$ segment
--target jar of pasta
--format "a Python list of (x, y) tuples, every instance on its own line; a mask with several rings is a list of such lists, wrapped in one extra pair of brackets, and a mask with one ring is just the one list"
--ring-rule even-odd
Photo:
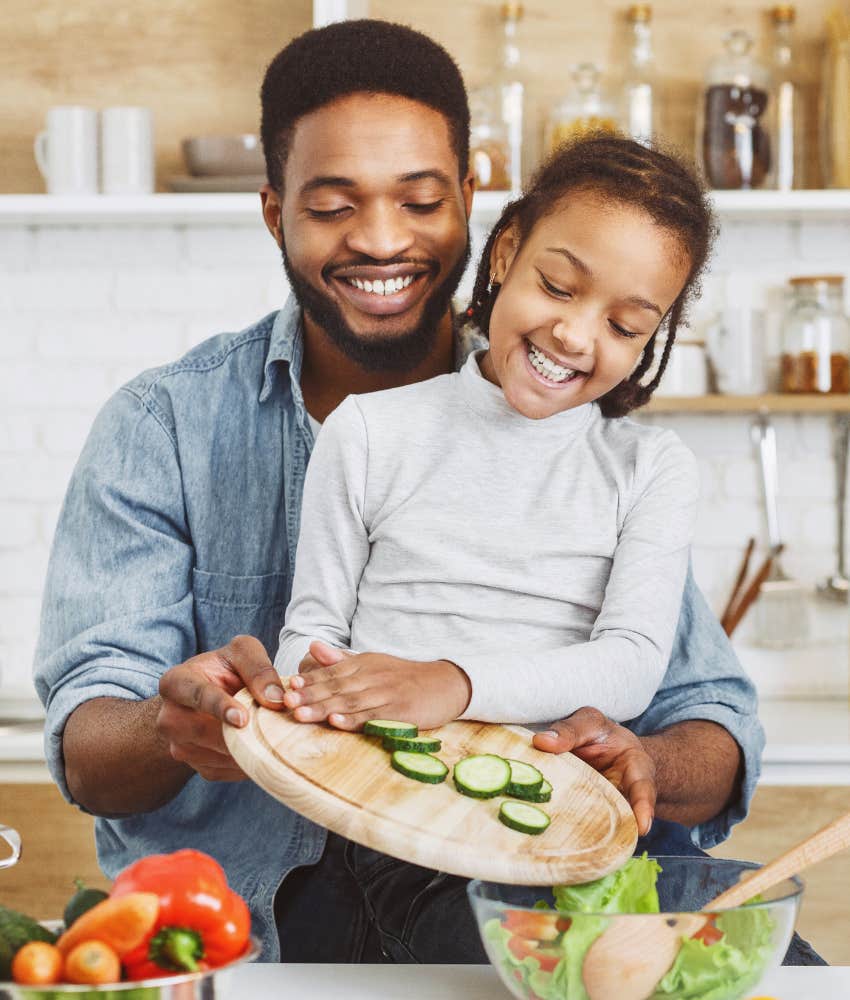
[(844, 309), (844, 278), (833, 276), (796, 277), (789, 280), (791, 295), (782, 328), (781, 387), (783, 392), (798, 393), (850, 393), (850, 325)]

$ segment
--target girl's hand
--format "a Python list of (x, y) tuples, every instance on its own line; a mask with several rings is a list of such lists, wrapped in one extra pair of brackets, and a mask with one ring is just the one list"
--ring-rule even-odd
[(467, 676), (457, 665), (445, 660), (423, 662), (407, 660), (379, 653), (352, 654), (337, 650), (321, 642), (311, 642), (309, 654), (301, 664), (299, 675), (292, 678), (283, 702), (298, 722), (326, 722), (337, 728), (352, 731), (359, 730), (368, 719), (385, 718), (414, 723), (422, 729), (431, 729), (452, 721), (462, 714), (469, 702), (471, 690)]

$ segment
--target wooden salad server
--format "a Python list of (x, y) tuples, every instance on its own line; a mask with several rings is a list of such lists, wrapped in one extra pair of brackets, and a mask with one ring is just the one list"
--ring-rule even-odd
[(682, 941), (696, 933), (715, 911), (737, 907), (789, 877), (850, 847), (850, 813), (846, 813), (766, 865), (756, 870), (706, 904), (700, 913), (678, 914), (665, 921), (656, 915), (613, 917), (609, 926), (589, 948), (584, 960), (582, 976), (590, 1000), (645, 1000), (653, 994), (658, 983), (673, 965)]

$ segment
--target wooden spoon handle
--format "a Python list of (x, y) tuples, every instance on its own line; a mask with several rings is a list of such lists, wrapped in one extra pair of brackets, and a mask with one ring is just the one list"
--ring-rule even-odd
[(820, 830), (770, 863), (757, 870), (750, 876), (722, 893), (702, 909), (709, 910), (734, 907), (742, 904), (755, 895), (765, 891), (784, 879), (836, 854), (850, 847), (850, 812), (828, 824)]

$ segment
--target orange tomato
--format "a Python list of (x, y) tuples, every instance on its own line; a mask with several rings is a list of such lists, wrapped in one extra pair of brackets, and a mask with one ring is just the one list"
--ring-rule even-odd
[(121, 965), (119, 957), (113, 949), (103, 942), (96, 940), (88, 940), (78, 944), (65, 956), (64, 971), (64, 980), (70, 983), (95, 985), (115, 983), (119, 982), (121, 977)]
[(54, 945), (40, 941), (31, 941), (21, 947), (14, 956), (11, 967), (13, 980), (19, 984), (34, 985), (51, 985), (59, 982), (62, 970), (62, 954)]

